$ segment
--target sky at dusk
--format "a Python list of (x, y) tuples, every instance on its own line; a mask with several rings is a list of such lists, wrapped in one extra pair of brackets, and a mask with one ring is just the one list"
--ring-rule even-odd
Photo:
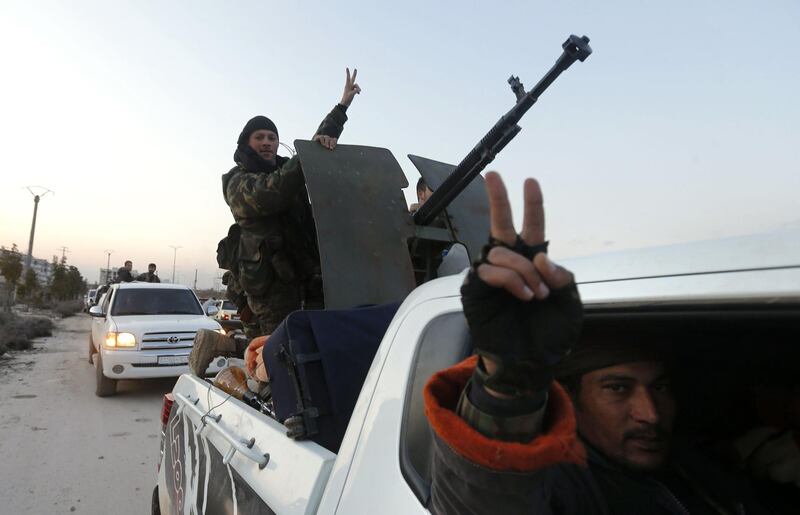
[(531, 88), (554, 62), (568, 34), (589, 35), (595, 53), (563, 74), (521, 121), (522, 131), (491, 165), (506, 178), (518, 223), (521, 219), (521, 184), (526, 176), (539, 178), (544, 192), (552, 254), (560, 257), (800, 227), (800, 62), (796, 54), (800, 7), (797, 1), (549, 2), (280, 2), (3, 0), (0, 4), (0, 63), (0, 244), (27, 250), (33, 202), (25, 186), (40, 185), (55, 191), (41, 200), (33, 255), (48, 259), (66, 245), (68, 259), (92, 283), (111, 249), (114, 268), (129, 258), (140, 272), (156, 261), (162, 278), (172, 277), (173, 246), (177, 246), (176, 280), (190, 285), (198, 269), (198, 287), (210, 287), (217, 275), (215, 247), (233, 220), (222, 196), (220, 176), (231, 168), (237, 135), (248, 118), (263, 113), (276, 121), (283, 143), (308, 138), (341, 96), (345, 66), (356, 67), (363, 93), (354, 100), (340, 143), (386, 147), (394, 153), (412, 185), (405, 193), (410, 202), (418, 173), (405, 156), (410, 153), (456, 164), (515, 101), (505, 79), (514, 74)]

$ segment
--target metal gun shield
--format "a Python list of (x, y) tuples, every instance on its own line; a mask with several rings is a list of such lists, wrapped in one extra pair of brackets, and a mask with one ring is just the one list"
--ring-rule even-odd
[[(487, 243), (490, 230), (488, 197), (485, 188), (484, 181), (482, 175), (477, 175), (466, 187), (445, 209), (453, 234), (453, 240), (462, 244), (466, 247), (471, 262), (478, 258), (481, 248)], [(418, 170), (429, 187), (435, 192), (456, 167), (449, 164), (414, 155), (407, 155)]]
[(381, 304), (403, 300), (415, 286), (414, 277), (407, 241), (414, 231), (402, 191), (408, 184), (399, 164), (389, 150), (383, 148), (347, 145), (337, 145), (333, 152), (316, 143), (304, 140), (295, 140), (295, 148), (302, 164), (317, 231), (317, 237), (320, 255), (326, 309), (340, 309), (369, 304)]

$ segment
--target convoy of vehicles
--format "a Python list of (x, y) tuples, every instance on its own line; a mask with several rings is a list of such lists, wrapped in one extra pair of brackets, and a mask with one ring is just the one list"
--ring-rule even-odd
[(98, 289), (94, 288), (93, 289), (89, 289), (85, 295), (84, 300), (84, 311), (88, 311), (94, 303), (95, 299)]
[[(426, 513), (430, 494), (431, 434), (423, 411), (422, 388), (432, 373), (458, 362), (470, 353), (470, 341), (460, 302), (459, 289), (463, 275), (435, 280), (416, 289), (405, 299), (386, 332), (370, 367), (337, 454), (312, 441), (292, 441), (282, 423), (225, 394), (203, 379), (187, 374), (180, 377), (172, 393), (166, 396), (162, 417), (163, 429), (158, 479), (154, 494), (153, 513), (217, 513), (230, 508), (241, 513)], [(572, 260), (562, 263), (575, 272), (586, 309), (586, 328), (637, 328), (660, 338), (668, 334), (678, 351), (689, 354), (682, 372), (687, 383), (712, 392), (716, 383), (741, 381), (740, 374), (723, 375), (724, 370), (746, 367), (749, 373), (768, 371), (782, 363), (797, 363), (798, 351), (786, 334), (796, 334), (800, 320), (800, 234), (777, 234), (698, 243)], [(694, 390), (682, 405), (686, 417), (701, 413), (697, 420), (718, 423)], [(710, 378), (698, 372), (712, 362), (721, 372)]]
[[(121, 379), (140, 379), (177, 376), (188, 371), (188, 356), (191, 350), (195, 333), (200, 329), (208, 329), (222, 332), (221, 325), (206, 315), (214, 313), (215, 307), (205, 314), (193, 291), (186, 286), (174, 284), (133, 282), (113, 284), (101, 298), (99, 303), (88, 310), (93, 318), (89, 344), (89, 360), (96, 365), (96, 395), (101, 396), (115, 395), (117, 382)], [(218, 364), (214, 363), (208, 372), (214, 373), (225, 360)]]
[(233, 302), (226, 300), (218, 300), (214, 303), (217, 308), (217, 313), (213, 316), (216, 320), (220, 321), (239, 320), (238, 308)]

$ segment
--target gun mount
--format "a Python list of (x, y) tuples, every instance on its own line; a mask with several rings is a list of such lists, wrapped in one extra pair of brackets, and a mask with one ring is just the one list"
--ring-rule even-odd
[(387, 149), (339, 144), (333, 152), (309, 141), (295, 140), (295, 148), (302, 163), (317, 229), (326, 308), (334, 309), (400, 301), (419, 284), (434, 278), (443, 253), (456, 243), (463, 245), (469, 260), (475, 260), (489, 233), (489, 214), (488, 201), (480, 173), (521, 130), (518, 122), (559, 75), (577, 61), (583, 61), (592, 53), (588, 38), (571, 35), (562, 46), (563, 52), (554, 65), (530, 91), (526, 92), (518, 78), (513, 76), (508, 81), (517, 99), (516, 104), (503, 116), (457, 166), (412, 155), (408, 156), (434, 193), (413, 216), (408, 212), (402, 190), (408, 183), (397, 160)]

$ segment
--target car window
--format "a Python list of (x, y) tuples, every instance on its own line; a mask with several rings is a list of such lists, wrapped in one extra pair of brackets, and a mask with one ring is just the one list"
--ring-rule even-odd
[(106, 292), (101, 300), (102, 304), (102, 312), (105, 314), (109, 313), (108, 312), (112, 292)]
[(236, 305), (232, 302), (228, 301), (224, 301), (222, 307), (223, 310), (234, 310), (234, 311), (238, 309)]
[(427, 506), (430, 498), (431, 462), (433, 443), (431, 430), (424, 412), (423, 387), (435, 372), (453, 365), (468, 356), (471, 351), (471, 341), (465, 318), (461, 312), (442, 315), (432, 320), (425, 329), (416, 350), (407, 389), (404, 412), (401, 426), (400, 459), (401, 471), (409, 486), (423, 505)]
[(197, 299), (190, 290), (140, 288), (142, 289), (121, 289), (116, 292), (111, 314), (117, 316), (140, 315), (203, 315), (202, 309)]

